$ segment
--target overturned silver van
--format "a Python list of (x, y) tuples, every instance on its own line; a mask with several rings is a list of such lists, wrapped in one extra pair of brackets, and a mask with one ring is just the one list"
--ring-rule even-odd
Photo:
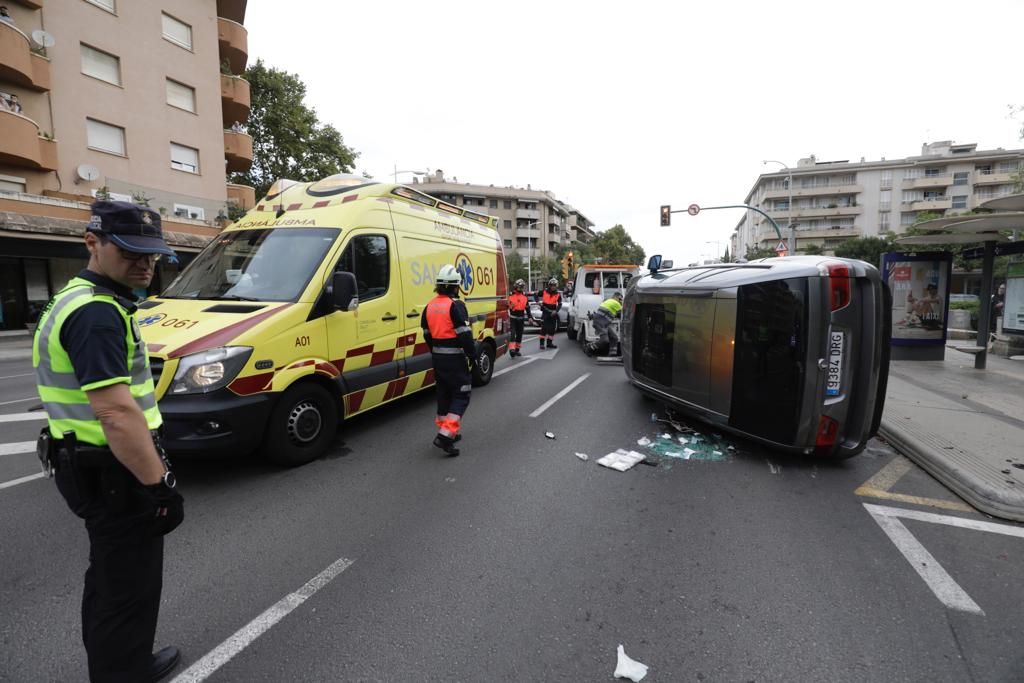
[(647, 264), (651, 274), (633, 279), (624, 299), (622, 340), (624, 368), (630, 380), (640, 390), (714, 426), (782, 450), (842, 459), (858, 454), (879, 428), (887, 383), (891, 329), (891, 296), (877, 269), (862, 261), (822, 256), (773, 258), (742, 264), (723, 264), (662, 271), (658, 255)]

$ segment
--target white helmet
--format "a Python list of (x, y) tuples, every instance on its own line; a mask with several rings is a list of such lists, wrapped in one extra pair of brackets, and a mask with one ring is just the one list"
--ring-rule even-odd
[(457, 286), (461, 284), (462, 278), (460, 274), (453, 265), (445, 264), (440, 270), (435, 279), (435, 284), (439, 286), (442, 285), (452, 285)]

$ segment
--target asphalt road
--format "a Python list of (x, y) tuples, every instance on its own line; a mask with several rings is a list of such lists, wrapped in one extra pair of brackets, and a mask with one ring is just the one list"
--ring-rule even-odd
[[(741, 442), (719, 462), (667, 459), (621, 473), (596, 465), (595, 458), (671, 429), (650, 419), (660, 408), (629, 387), (620, 366), (597, 366), (559, 333), (557, 355), (529, 360), (537, 342), (525, 343), (527, 358), (498, 360), (499, 377), (473, 393), (459, 458), (445, 458), (432, 446), (433, 396), (417, 394), (347, 422), (329, 456), (304, 467), (284, 471), (248, 458), (174, 462), (186, 501), (187, 520), (167, 541), (164, 596), (156, 645), (177, 644), (200, 681), (613, 681), (617, 645), (651, 669), (644, 681), (1024, 681), (1024, 586), (1024, 529), (960, 509), (955, 497), (878, 441), (860, 456), (838, 464), (777, 455)], [(78, 614), (87, 545), (85, 531), (46, 479), (17, 480), (36, 474), (35, 454), (12, 452), (35, 437), (42, 420), (0, 422), (0, 681), (84, 681)], [(35, 404), (29, 361), (0, 361), (0, 421)], [(529, 416), (584, 375), (586, 379), (536, 417)], [(978, 609), (947, 607), (958, 588)]]

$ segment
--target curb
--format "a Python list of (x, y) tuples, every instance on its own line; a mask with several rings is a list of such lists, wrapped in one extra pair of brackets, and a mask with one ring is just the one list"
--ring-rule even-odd
[(5, 344), (0, 344), (0, 361), (11, 360), (23, 360), (32, 358), (32, 347), (22, 348), (4, 348)]
[(896, 420), (883, 418), (878, 433), (904, 455), (909, 458), (975, 508), (992, 516), (1024, 523), (1024, 485), (1006, 483), (1014, 477), (1004, 473), (971, 451), (966, 450), (943, 438), (923, 431), (920, 426), (907, 419)]

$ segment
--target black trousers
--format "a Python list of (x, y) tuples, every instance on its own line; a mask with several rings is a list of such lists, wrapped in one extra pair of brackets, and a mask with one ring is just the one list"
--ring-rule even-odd
[(89, 679), (94, 683), (133, 683), (148, 680), (148, 669), (151, 663), (162, 587), (164, 536), (154, 534), (154, 503), (134, 477), (121, 465), (112, 468), (75, 470), (65, 465), (56, 474), (57, 486), (71, 510), (84, 519), (90, 542), (89, 565), (86, 571), (81, 611), (83, 640), (88, 657)]
[(520, 317), (510, 316), (511, 334), (511, 342), (514, 342), (519, 345), (522, 341), (525, 325), (525, 318)]
[(472, 379), (468, 367), (468, 362), (464, 354), (435, 354), (432, 357), (436, 385), (437, 415), (442, 416), (453, 415), (460, 416), (464, 415), (470, 401)]
[(549, 338), (553, 338), (557, 328), (557, 312), (544, 310), (542, 313), (541, 330), (542, 332), (541, 337), (547, 336)]

